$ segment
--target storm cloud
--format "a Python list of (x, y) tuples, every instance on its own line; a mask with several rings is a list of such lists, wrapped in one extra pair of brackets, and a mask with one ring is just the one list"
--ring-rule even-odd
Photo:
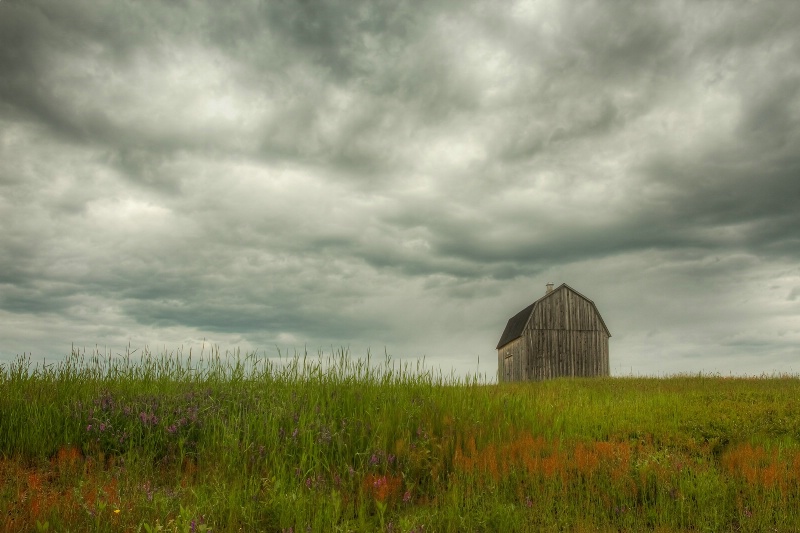
[(612, 375), (693, 372), (748, 374), (800, 371), (800, 39), (800, 5), (796, 2), (509, 2), (295, 1), (179, 2), (2, 0), (0, 15), (0, 360), (31, 352), (34, 358), (58, 359), (75, 346), (167, 348), (215, 344), (276, 355), (278, 350), (350, 348), (355, 356), (385, 351), (398, 358), (422, 358), (446, 371), (495, 373), (494, 347), (508, 318), (544, 294), (546, 282), (566, 283), (594, 300), (611, 332)]

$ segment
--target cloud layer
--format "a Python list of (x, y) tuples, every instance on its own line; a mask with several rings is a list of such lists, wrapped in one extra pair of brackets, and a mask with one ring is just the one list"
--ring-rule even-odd
[(53, 359), (78, 346), (175, 346), (208, 342), (259, 350), (350, 346), (356, 355), (385, 349), (396, 357), (421, 357), (457, 372), (480, 370), (494, 375), (494, 347), (507, 319), (543, 293), (545, 282), (566, 282), (594, 300), (611, 330), (611, 373), (800, 371), (800, 209), (800, 6), (795, 2), (739, 3), (516, 2), (498, 6), (496, 2), (241, 2), (222, 10), (218, 3), (48, 2), (6, 0), (0, 3), (0, 307), (3, 360), (23, 352)]

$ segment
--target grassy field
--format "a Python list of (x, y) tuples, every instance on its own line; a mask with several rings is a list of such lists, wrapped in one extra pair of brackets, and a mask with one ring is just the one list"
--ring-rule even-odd
[(425, 369), (423, 365), (372, 364), (343, 353), (277, 362), (239, 354), (131, 354), (110, 357), (76, 352), (57, 365), (33, 365), (24, 357), (0, 368), (0, 531), (279, 531), (296, 533), (310, 531), (800, 531), (800, 381), (795, 377), (736, 379), (713, 377), (575, 379), (512, 385), (482, 385), (478, 379), (456, 380)]

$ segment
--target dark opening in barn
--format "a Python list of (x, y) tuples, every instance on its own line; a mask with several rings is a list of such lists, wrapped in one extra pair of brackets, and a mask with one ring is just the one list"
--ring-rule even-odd
[(565, 377), (609, 376), (609, 341), (610, 333), (594, 302), (565, 284), (553, 289), (553, 284), (548, 284), (545, 295), (509, 319), (497, 346), (498, 358), (498, 382), (537, 380)]

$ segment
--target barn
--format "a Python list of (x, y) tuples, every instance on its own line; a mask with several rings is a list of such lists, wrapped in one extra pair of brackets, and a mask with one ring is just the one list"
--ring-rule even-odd
[(496, 348), (498, 355), (498, 382), (541, 380), (559, 377), (609, 376), (609, 341), (610, 333), (595, 305), (592, 301), (564, 283), (553, 290), (553, 283), (547, 283), (545, 295), (509, 319)]

